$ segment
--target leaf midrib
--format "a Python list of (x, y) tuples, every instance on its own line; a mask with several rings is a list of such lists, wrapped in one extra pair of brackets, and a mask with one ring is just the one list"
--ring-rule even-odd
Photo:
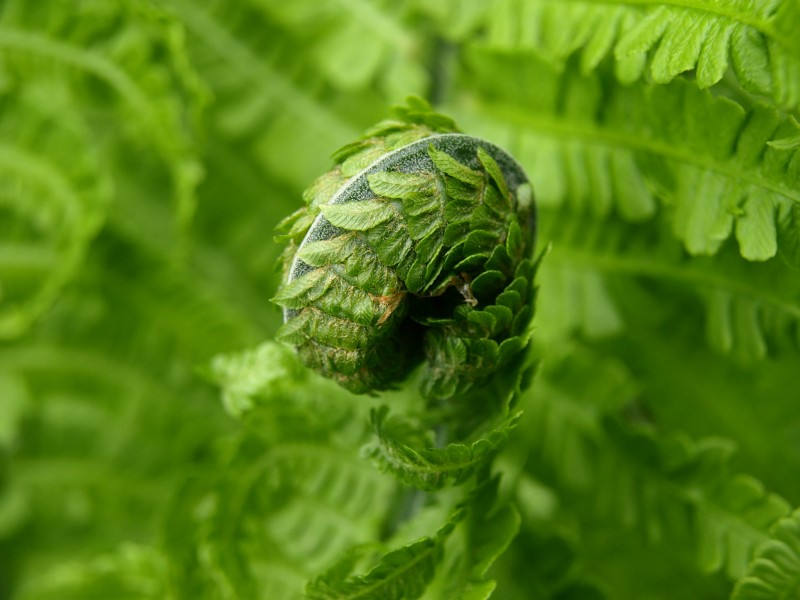
[[(338, 600), (352, 600), (366, 596), (384, 586), (388, 582), (397, 579), (431, 556), (436, 549), (436, 542), (430, 538), (424, 538), (411, 545), (421, 544), (429, 539), (432, 543), (426, 548), (401, 567), (394, 570), (386, 577), (377, 580), (373, 583), (366, 586), (352, 594), (344, 595), (340, 596)], [(361, 581), (365, 580), (362, 576)], [(365, 576), (369, 577), (369, 573)]]

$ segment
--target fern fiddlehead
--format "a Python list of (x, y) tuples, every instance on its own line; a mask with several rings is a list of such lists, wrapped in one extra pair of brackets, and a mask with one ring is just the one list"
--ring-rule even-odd
[(434, 111), (422, 100), (411, 99), (408, 106), (395, 109), (395, 118), (377, 124), (361, 139), (334, 154), (335, 166), (303, 194), (307, 205), (281, 223), (287, 248), (284, 258), (284, 283), (273, 301), (284, 308), (284, 322), (276, 337), (296, 347), (302, 362), (357, 393), (386, 389), (406, 377), (414, 367), (423, 362), (422, 391), (428, 398), (448, 398), (487, 382), (526, 347), (532, 311), (534, 264), (530, 257), (535, 237), (535, 211), (530, 184), (520, 166), (507, 153), (490, 143), (460, 133), (451, 119)]

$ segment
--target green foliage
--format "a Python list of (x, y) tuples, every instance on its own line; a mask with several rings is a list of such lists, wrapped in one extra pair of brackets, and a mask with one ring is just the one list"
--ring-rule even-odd
[(792, 516), (778, 522), (773, 529), (771, 539), (759, 548), (747, 574), (739, 580), (732, 596), (733, 600), (757, 600), (763, 598), (792, 598), (800, 589), (800, 515), (796, 511)]
[(437, 534), (435, 538), (425, 538), (384, 555), (379, 561), (366, 575), (353, 577), (343, 581), (336, 581), (341, 575), (341, 565), (336, 565), (332, 573), (313, 580), (306, 589), (306, 596), (313, 600), (348, 599), (362, 598), (376, 600), (385, 598), (395, 600), (420, 597), (433, 577), (437, 563), (440, 559), (441, 547), (454, 525), (450, 521)]
[[(210, 0), (7, 0), (0, 4), (0, 600), (115, 598), (228, 600), (322, 598), (713, 600), (786, 600), (800, 596), (800, 408), (797, 391), (800, 323), (800, 6), (795, 0), (588, 1), (576, 0), (325, 0), (217, 2)], [(362, 348), (327, 370), (341, 374), (370, 363), (363, 387), (392, 389), (360, 396), (305, 368), (294, 349), (320, 328), (343, 348)], [(424, 168), (374, 170), (363, 181), (371, 196), (361, 203), (330, 204), (337, 190), (380, 157), (416, 142)], [(432, 141), (460, 131), (487, 141), (465, 153)], [(493, 144), (518, 160), (532, 185), (517, 186)], [(340, 234), (303, 241), (318, 216)], [(296, 257), (310, 272), (284, 286), (279, 268), (291, 269)], [(394, 334), (374, 337), (376, 328), (406, 314)], [(311, 303), (317, 314), (282, 322)]]
[(44, 578), (31, 583), (30, 587), (24, 590), (21, 597), (40, 600), (51, 598), (73, 599), (77, 600), (91, 597), (144, 599), (173, 597), (168, 590), (167, 561), (150, 548), (126, 545), (113, 554), (98, 557), (87, 563), (62, 565), (50, 573)]
[[(598, 221), (589, 215), (571, 215), (563, 208), (553, 213), (570, 219), (558, 219), (542, 234), (556, 246), (541, 268), (539, 286), (559, 291), (553, 298), (570, 298), (569, 302), (549, 302), (546, 294), (538, 309), (541, 314), (541, 336), (557, 337), (576, 330), (595, 338), (618, 333), (622, 327), (623, 306), (632, 294), (653, 294), (647, 288), (664, 281), (685, 293), (701, 311), (706, 341), (715, 351), (729, 355), (741, 364), (753, 363), (797, 346), (800, 289), (795, 284), (794, 269), (775, 259), (763, 265), (743, 263), (732, 248), (727, 247), (713, 257), (683, 257), (680, 245), (660, 222), (633, 226), (621, 221)], [(615, 290), (614, 283), (633, 274), (637, 281), (625, 290)]]
[[(201, 169), (192, 147), (190, 128), (206, 95), (186, 56), (181, 25), (166, 13), (150, 5), (130, 3), (83, 3), (76, 20), (54, 19), (49, 24), (46, 7), (23, 11), (12, 1), (5, 10), (0, 48), (3, 71), (3, 109), (0, 129), (5, 142), (0, 148), (0, 167), (4, 183), (0, 199), (2, 245), (2, 292), (0, 296), (0, 338), (21, 335), (55, 300), (83, 262), (88, 245), (114, 207), (113, 202), (131, 169), (154, 170), (162, 180), (158, 197), (173, 197), (176, 226), (187, 227), (194, 211), (196, 187)], [(156, 66), (152, 57), (163, 56)]]
[[(798, 201), (797, 191), (800, 180), (800, 155), (796, 148), (775, 147), (773, 141), (797, 135), (797, 121), (772, 107), (756, 103), (746, 110), (742, 105), (698, 89), (682, 79), (668, 86), (626, 86), (611, 84), (596, 75), (583, 76), (573, 61), (561, 71), (527, 54), (509, 56), (480, 50), (470, 55), (471, 72), (480, 81), (487, 81), (488, 73), (503, 72), (506, 85), (486, 87), (480, 99), (499, 122), (495, 136), (509, 137), (520, 148), (515, 154), (530, 166), (531, 176), (537, 183), (537, 199), (547, 207), (571, 203), (600, 218), (614, 212), (632, 222), (652, 218), (657, 209), (654, 195), (670, 208), (673, 231), (691, 254), (714, 254), (734, 233), (744, 259), (767, 260), (777, 253), (779, 223)], [(516, 81), (538, 80), (538, 88), (518, 91)]]
[[(617, 522), (624, 527), (636, 527), (651, 541), (682, 531), (693, 540), (698, 566), (709, 573), (723, 568), (734, 578), (742, 575), (755, 546), (765, 539), (770, 526), (789, 511), (786, 501), (766, 492), (758, 480), (734, 472), (731, 465), (732, 445), (726, 440), (708, 438), (695, 441), (680, 432), (659, 435), (647, 424), (631, 424), (611, 415), (627, 405), (633, 384), (623, 372), (602, 372), (613, 368), (586, 357), (569, 365), (555, 366), (552, 374), (546, 370), (537, 382), (549, 392), (540, 391), (540, 397), (549, 398), (528, 412), (528, 419), (521, 426), (525, 434), (536, 440), (530, 447), (549, 483), (572, 492), (570, 503), (589, 501), (589, 515)], [(592, 398), (597, 391), (584, 382), (610, 380), (602, 398)], [(594, 451), (595, 447), (606, 448), (601, 455)]]
[[(515, 414), (470, 444), (455, 443), (436, 449), (431, 442), (425, 439), (424, 434), (409, 424), (395, 417), (388, 417), (388, 407), (384, 407), (373, 413), (371, 418), (377, 439), (376, 447), (368, 450), (368, 455), (376, 459), (380, 465), (404, 483), (425, 491), (433, 491), (448, 485), (459, 485), (487, 466), (488, 462), (513, 431), (519, 416)], [(423, 444), (417, 448), (413, 447), (414, 442)]]
[(505, 49), (535, 48), (554, 62), (562, 61), (571, 54), (579, 51), (582, 71), (587, 72), (597, 67), (607, 55), (613, 55), (616, 76), (623, 83), (632, 83), (647, 75), (656, 83), (663, 84), (686, 72), (693, 72), (698, 87), (704, 89), (721, 82), (730, 65), (742, 88), (755, 95), (771, 95), (778, 105), (794, 110), (800, 101), (800, 49), (789, 25), (798, 13), (794, 3), (776, 0), (754, 3), (747, 0), (707, 0), (679, 5), (654, 2), (627, 3), (617, 2), (598, 3), (586, 0), (566, 3), (555, 0), (501, 0), (489, 13), (487, 43)]

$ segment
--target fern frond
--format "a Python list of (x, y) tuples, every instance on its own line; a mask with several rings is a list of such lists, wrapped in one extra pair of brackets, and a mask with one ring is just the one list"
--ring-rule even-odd
[[(279, 53), (277, 41), (283, 39), (288, 46), (298, 42), (279, 20), (277, 24), (252, 11), (223, 9), (213, 2), (195, 2), (184, 0), (174, 0), (171, 4), (187, 28), (190, 38), (198, 42), (193, 48), (192, 58), (202, 69), (218, 100), (214, 116), (216, 125), (227, 139), (244, 140), (255, 161), (281, 181), (288, 182), (295, 189), (302, 189), (317, 175), (325, 171), (329, 161), (324, 152), (310, 157), (308, 150), (309, 142), (320, 148), (336, 148), (358, 136), (358, 128), (354, 127), (327, 104), (318, 100), (322, 78), (305, 67), (303, 53)], [(266, 52), (259, 47), (265, 38), (265, 32), (277, 43)], [(245, 26), (258, 22), (260, 34), (254, 39)], [(300, 68), (306, 72), (302, 82), (297, 81), (293, 74)]]
[(436, 575), (423, 596), (424, 600), (437, 600), (441, 598), (459, 598), (473, 600), (487, 600), (495, 590), (496, 582), (487, 578), (487, 572), (506, 550), (519, 532), (520, 516), (515, 506), (498, 499), (499, 476), (482, 481), (463, 504), (467, 512), (465, 518), (445, 542), (444, 555)]
[[(84, 257), (89, 243), (101, 225), (107, 199), (108, 182), (91, 159), (78, 160), (70, 167), (59, 165), (50, 157), (36, 156), (26, 149), (1, 144), (0, 149), (0, 168), (8, 187), (0, 198), (0, 214), (3, 220), (0, 229), (3, 241), (0, 247), (0, 339), (13, 338), (25, 331), (54, 301), (66, 282), (71, 279)], [(37, 139), (41, 153), (46, 148), (85, 147), (86, 140), (70, 135), (61, 135), (57, 133)], [(98, 180), (98, 184), (87, 186), (84, 179), (88, 175)], [(27, 125), (33, 129), (42, 124), (37, 118)]]
[(436, 538), (424, 538), (407, 546), (390, 552), (382, 556), (376, 566), (365, 575), (341, 580), (338, 572), (333, 577), (324, 575), (310, 582), (306, 589), (306, 596), (311, 600), (398, 600), (419, 598), (424, 592), (434, 575), (437, 563), (440, 558), (442, 543), (452, 529), (452, 525), (439, 532)]
[(495, 582), (486, 578), (487, 571), (516, 535), (519, 529), (520, 519), (514, 507), (498, 499), (498, 477), (484, 480), (461, 500), (454, 509), (440, 497), (405, 524), (409, 530), (398, 534), (401, 540), (421, 527), (430, 530), (430, 521), (437, 515), (449, 515), (444, 526), (439, 527), (435, 535), (428, 535), (381, 556), (366, 575), (349, 576), (360, 556), (364, 560), (367, 548), (363, 548), (346, 555), (326, 573), (310, 582), (306, 590), (309, 597), (321, 599), (370, 598), (422, 598), (433, 600), (444, 598), (467, 598), (477, 600), (487, 600), (494, 590)]
[[(201, 177), (202, 170), (196, 155), (196, 145), (192, 128), (207, 97), (207, 92), (187, 60), (182, 27), (168, 12), (148, 3), (128, 6), (122, 3), (100, 7), (87, 2), (80, 7), (81, 19), (64, 19), (46, 36), (39, 30), (48, 17), (37, 10), (26, 12), (20, 22), (3, 22), (0, 26), (0, 52), (12, 74), (31, 72), (29, 60), (59, 67), (68, 79), (82, 74), (69, 84), (75, 97), (68, 110), (80, 113), (99, 105), (108, 113), (108, 103), (101, 93), (93, 98), (92, 85), (99, 81), (113, 90), (118, 123), (126, 124), (123, 137), (154, 147), (169, 172), (178, 225), (185, 228), (193, 216), (196, 204), (195, 189)], [(81, 23), (96, 19), (104, 26), (88, 30)], [(158, 53), (164, 56), (159, 63), (141, 60)], [(84, 49), (90, 43), (93, 48), (91, 52)]]
[(408, 485), (424, 490), (431, 491), (450, 485), (460, 485), (484, 467), (506, 440), (515, 427), (520, 414), (512, 415), (496, 427), (469, 444), (453, 443), (438, 449), (425, 439), (425, 435), (400, 418), (388, 416), (388, 407), (384, 406), (371, 414), (372, 425), (378, 439), (375, 445), (367, 450), (367, 454), (376, 460), (380, 466)]
[[(714, 254), (726, 239), (735, 234), (743, 256), (749, 260), (764, 260), (776, 254), (778, 218), (800, 201), (800, 149), (776, 147), (769, 142), (798, 136), (798, 123), (771, 108), (759, 105), (747, 110), (728, 99), (714, 97), (683, 80), (660, 86), (635, 86), (603, 85), (597, 76), (582, 77), (572, 62), (560, 73), (528, 56), (504, 56), (476, 50), (469, 55), (470, 71), (478, 80), (490, 81), (489, 72), (501, 72), (506, 83), (481, 89), (482, 110), (495, 118), (486, 135), (506, 140), (537, 183), (537, 199), (545, 206), (568, 204), (577, 210), (604, 217), (613, 211), (630, 220), (646, 220), (656, 211), (654, 196), (659, 197), (671, 212), (674, 232), (692, 254)], [(515, 82), (537, 80), (536, 91), (519, 90)]]
[(389, 98), (397, 100), (410, 93), (420, 93), (428, 80), (428, 75), (413, 58), (416, 48), (416, 40), (412, 30), (402, 17), (402, 13), (390, 4), (360, 0), (347, 0), (336, 4), (322, 5), (312, 0), (301, 0), (290, 5), (263, 3), (259, 5), (261, 12), (288, 29), (294, 35), (303, 39), (308, 48), (308, 57), (329, 82), (338, 89), (354, 91), (377, 84)]
[[(115, 547), (123, 540), (153, 540), (157, 535), (160, 520), (174, 490), (180, 485), (187, 462), (208, 446), (208, 440), (221, 433), (223, 424), (204, 420), (202, 395), (195, 396), (198, 404), (176, 403), (174, 389), (166, 388), (163, 379), (93, 347), (87, 348), (74, 342), (64, 346), (44, 342), (4, 346), (0, 354), (0, 385), (5, 411), (12, 410), (19, 400), (7, 377), (29, 398), (12, 459), (3, 471), (0, 498), (3, 545), (10, 544), (20, 565), (38, 564), (36, 577), (20, 576), (20, 592), (29, 589), (33, 597), (81, 597), (96, 584), (113, 590), (135, 584), (125, 571), (134, 564), (111, 556), (92, 561), (88, 557)], [(144, 431), (158, 441), (143, 446)], [(110, 568), (119, 559), (122, 573)], [(191, 433), (184, 428), (187, 422), (193, 422)], [(130, 522), (119, 515), (131, 516)]]
[(306, 373), (301, 367), (296, 355), (284, 346), (273, 342), (266, 342), (257, 348), (230, 355), (217, 355), (212, 359), (208, 375), (221, 388), (223, 405), (232, 416), (239, 417), (255, 408), (260, 399), (268, 403), (271, 398), (280, 396), (283, 388), (290, 382), (294, 385), (305, 378)]
[(800, 591), (800, 511), (795, 511), (791, 516), (776, 523), (770, 534), (771, 539), (758, 548), (754, 559), (749, 566), (748, 571), (737, 583), (731, 598), (733, 600), (788, 600), (797, 596)]
[[(595, 402), (591, 385), (595, 373), (601, 374), (605, 367), (596, 363), (585, 365), (582, 375), (575, 372), (546, 374), (533, 384), (539, 402), (529, 408), (528, 421), (521, 429), (528, 438), (537, 440), (533, 473), (554, 480), (554, 487), (575, 502), (577, 512), (588, 518), (609, 518), (626, 527), (635, 526), (646, 535), (650, 543), (663, 543), (673, 535), (696, 549), (696, 566), (706, 573), (724, 569), (733, 580), (742, 575), (756, 547), (767, 539), (769, 528), (790, 510), (783, 498), (767, 492), (757, 479), (733, 471), (730, 464), (732, 448), (729, 442), (716, 438), (695, 441), (684, 435), (658, 433), (651, 427), (627, 423)], [(621, 379), (617, 394), (630, 394), (630, 382)], [(599, 455), (593, 448), (605, 448)]]
[(79, 600), (92, 597), (103, 598), (126, 598), (135, 599), (162, 598), (166, 600), (176, 598), (170, 588), (168, 559), (163, 554), (153, 547), (128, 543), (121, 546), (113, 551), (83, 563), (65, 563), (29, 582), (15, 597), (25, 600), (45, 600), (56, 598), (67, 600)]
[(589, 73), (608, 55), (613, 55), (617, 78), (623, 83), (632, 83), (646, 75), (656, 83), (668, 83), (680, 74), (692, 71), (699, 88), (708, 88), (721, 80), (729, 68), (733, 70), (741, 86), (750, 93), (771, 97), (775, 105), (794, 111), (800, 103), (800, 48), (793, 33), (787, 30), (787, 23), (792, 23), (790, 12), (795, 10), (793, 0), (772, 0), (756, 3), (746, 0), (703, 0), (698, 2), (675, 4), (648, 1), (632, 3), (617, 1), (610, 2), (545, 0), (499, 0), (487, 13), (489, 24), (487, 37), (489, 45), (510, 50), (535, 49), (554, 61), (565, 62), (570, 55), (579, 52), (582, 72)]
[[(311, 380), (306, 388), (284, 388), (246, 414), (248, 428), (223, 445), (208, 478), (200, 478), (188, 488), (175, 507), (172, 528), (180, 528), (193, 539), (199, 550), (194, 556), (179, 556), (181, 577), (198, 582), (196, 569), (202, 569), (202, 589), (244, 598), (295, 599), (308, 579), (336, 563), (348, 549), (373, 543), (393, 508), (396, 483), (358, 458), (358, 447), (364, 442), (367, 431), (363, 412), (358, 416), (344, 393), (325, 380)], [(187, 505), (202, 507), (199, 517), (183, 514)], [(176, 547), (182, 552), (182, 541)]]
[[(75, 7), (81, 16), (51, 20), (47, 10), (5, 11), (0, 26), (0, 59), (9, 82), (0, 119), (0, 135), (5, 141), (0, 151), (0, 171), (6, 183), (0, 191), (0, 236), (4, 241), (0, 256), (0, 339), (19, 335), (50, 307), (79, 267), (112, 206), (122, 214), (128, 209), (126, 191), (155, 185), (146, 202), (159, 204), (171, 179), (174, 208), (167, 218), (184, 232), (195, 209), (194, 191), (201, 172), (193, 133), (204, 96), (203, 88), (186, 59), (180, 23), (149, 3), (82, 3)], [(159, 62), (146, 60), (158, 54)]]
[(626, 311), (635, 308), (612, 289), (621, 281), (632, 281), (637, 288), (656, 285), (661, 302), (667, 296), (687, 293), (694, 297), (697, 310), (704, 315), (707, 342), (715, 351), (735, 357), (739, 363), (750, 364), (776, 354), (785, 348), (796, 349), (800, 346), (800, 285), (795, 285), (794, 270), (777, 257), (762, 264), (742, 262), (732, 248), (726, 248), (713, 257), (688, 257), (670, 234), (656, 224), (631, 226), (618, 220), (597, 221), (589, 217), (577, 217), (565, 209), (542, 212), (543, 239), (553, 242), (553, 250), (541, 270), (543, 293), (540, 301), (539, 326), (543, 339), (562, 339), (571, 332), (578, 331), (593, 339), (620, 334), (625, 327)]

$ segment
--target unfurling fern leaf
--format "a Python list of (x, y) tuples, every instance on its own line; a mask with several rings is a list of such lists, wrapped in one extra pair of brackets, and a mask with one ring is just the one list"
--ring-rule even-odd
[(492, 144), (456, 132), (453, 122), (418, 100), (397, 111), (397, 119), (380, 123), (361, 140), (341, 149), (335, 156), (337, 165), (306, 192), (307, 205), (287, 221), (286, 282), (273, 300), (284, 307), (285, 322), (277, 338), (296, 346), (305, 363), (357, 393), (388, 388), (404, 377), (425, 358), (423, 392), (427, 397), (448, 398), (482, 384), (515, 359), (527, 343), (527, 326), (532, 315), (534, 265), (529, 258), (534, 243), (535, 219), (530, 187), (523, 172), (510, 156)]

